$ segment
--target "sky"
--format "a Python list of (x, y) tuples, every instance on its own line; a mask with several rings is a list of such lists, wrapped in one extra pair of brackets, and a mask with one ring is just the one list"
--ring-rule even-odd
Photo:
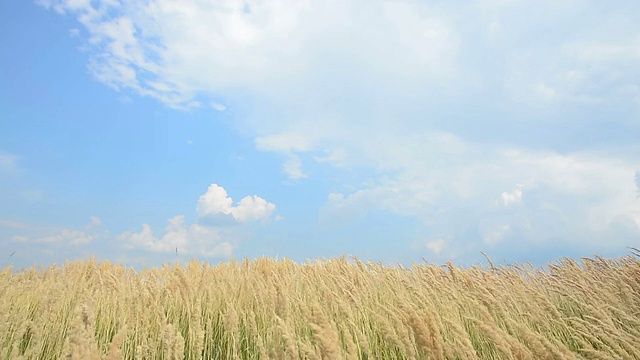
[(0, 266), (43, 266), (92, 257), (138, 267), (195, 259), (211, 262), (266, 256), (301, 261), (346, 255), (385, 264), (454, 263), (464, 266), (485, 263), (483, 252), (497, 264), (530, 263), (540, 265), (566, 257), (626, 256), (640, 241), (640, 1), (539, 1), (483, 0), (463, 2), (403, 0), (180, 0), (10, 0), (0, 2), (0, 188)]

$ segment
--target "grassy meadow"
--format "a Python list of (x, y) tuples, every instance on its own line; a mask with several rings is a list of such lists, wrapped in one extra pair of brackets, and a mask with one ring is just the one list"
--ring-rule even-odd
[(634, 249), (633, 255), (618, 259), (565, 259), (541, 269), (529, 265), (462, 269), (450, 263), (444, 266), (417, 264), (410, 267), (391, 267), (344, 258), (298, 264), (288, 260), (261, 259), (212, 265), (196, 262), (180, 265), (170, 265), (138, 271), (108, 262), (84, 261), (46, 268), (17, 271), (7, 267), (0, 272), (0, 359), (416, 359), (640, 359), (640, 253)]

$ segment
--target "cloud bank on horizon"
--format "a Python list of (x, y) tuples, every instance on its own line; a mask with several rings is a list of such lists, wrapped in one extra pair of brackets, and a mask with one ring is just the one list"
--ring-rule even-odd
[[(130, 250), (137, 249), (149, 252), (176, 253), (193, 257), (230, 258), (238, 244), (238, 240), (242, 237), (237, 225), (243, 223), (260, 221), (269, 222), (277, 206), (257, 196), (246, 196), (233, 207), (233, 199), (228, 196), (226, 190), (216, 184), (212, 184), (198, 200), (197, 205), (198, 221), (189, 225), (185, 225), (185, 215), (177, 215), (169, 219), (164, 234), (158, 238), (149, 224), (143, 224), (141, 232), (128, 231), (113, 237), (97, 216), (90, 216), (90, 222), (81, 230), (66, 228), (31, 228), (25, 224), (8, 221), (0, 222), (0, 227), (17, 229), (29, 229), (32, 234), (38, 233), (47, 235), (32, 236), (16, 235), (11, 238), (15, 242), (36, 246), (40, 244), (50, 244), (61, 247), (87, 245), (103, 240), (112, 243), (114, 238), (125, 249)], [(207, 220), (217, 215), (228, 216), (227, 220), (212, 222)]]
[[(358, 224), (363, 227), (380, 214), (414, 221), (412, 236), (387, 240), (411, 252), (436, 260), (473, 258), (487, 248), (508, 259), (510, 253), (547, 252), (549, 260), (563, 256), (568, 248), (588, 253), (624, 254), (626, 247), (640, 245), (640, 145), (640, 3), (630, 1), (611, 4), (588, 0), (527, 2), (486, 0), (472, 2), (463, 7), (444, 1), (290, 1), (201, 1), (37, 0), (38, 5), (80, 23), (74, 34), (81, 41), (89, 75), (103, 84), (134, 99), (151, 98), (163, 106), (186, 112), (209, 111), (233, 113), (233, 125), (253, 139), (254, 150), (280, 158), (283, 193), (323, 176), (332, 184), (322, 195), (325, 203), (311, 210), (318, 217), (309, 232)], [(14, 236), (19, 241), (89, 243), (99, 237), (116, 239), (131, 248), (171, 253), (176, 248), (208, 257), (230, 257), (243, 248), (240, 233), (252, 223), (255, 237), (268, 230), (277, 206), (257, 195), (245, 197), (235, 204), (224, 188), (210, 178), (211, 186), (196, 202), (197, 221), (187, 225), (184, 214), (169, 219), (165, 234), (157, 238), (149, 225), (113, 236), (98, 222), (83, 230), (63, 229), (57, 234), (38, 237)], [(20, 155), (0, 152), (0, 175), (15, 171)]]

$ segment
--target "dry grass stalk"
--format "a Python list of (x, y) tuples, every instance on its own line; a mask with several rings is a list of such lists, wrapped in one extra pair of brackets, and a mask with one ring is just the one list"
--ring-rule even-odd
[(445, 267), (415, 264), (409, 268), (391, 267), (342, 258), (298, 265), (288, 260), (278, 261), (266, 259), (210, 265), (196, 262), (137, 271), (106, 262), (75, 262), (46, 269), (0, 270), (0, 358), (149, 359), (159, 358), (288, 359), (420, 359), (536, 359), (609, 358), (640, 359), (640, 262), (636, 255), (616, 260), (601, 259), (565, 260), (540, 270), (529, 265), (461, 269), (450, 263)]

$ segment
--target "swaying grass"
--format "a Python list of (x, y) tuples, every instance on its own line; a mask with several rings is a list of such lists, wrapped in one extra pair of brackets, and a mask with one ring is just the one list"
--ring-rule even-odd
[(106, 262), (75, 262), (40, 270), (33, 269), (15, 273), (9, 268), (0, 271), (0, 359), (422, 359), (640, 359), (640, 262), (635, 251), (634, 255), (616, 260), (599, 258), (577, 261), (566, 259), (543, 270), (529, 266), (458, 269), (454, 266), (414, 265), (410, 268), (391, 267), (342, 258), (299, 265), (291, 261), (262, 259), (211, 266), (193, 261), (185, 266), (168, 265), (139, 272)]

